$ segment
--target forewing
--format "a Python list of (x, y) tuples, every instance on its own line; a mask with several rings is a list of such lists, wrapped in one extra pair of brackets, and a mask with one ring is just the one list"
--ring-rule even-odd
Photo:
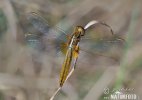
[(67, 46), (62, 44), (66, 44), (67, 38), (67, 36), (65, 32), (61, 29), (57, 27), (51, 27), (45, 19), (38, 14), (34, 12), (30, 13), (28, 13), (27, 16), (27, 18), (34, 27), (36, 30), (40, 32), (40, 34), (31, 33), (26, 35), (26, 40), (35, 47), (36, 47), (37, 43), (38, 44), (37, 48), (38, 48), (42, 49), (41, 48), (47, 51), (49, 50), (56, 49), (57, 53), (58, 52), (62, 51), (61, 52), (65, 51), (66, 47), (64, 46)]

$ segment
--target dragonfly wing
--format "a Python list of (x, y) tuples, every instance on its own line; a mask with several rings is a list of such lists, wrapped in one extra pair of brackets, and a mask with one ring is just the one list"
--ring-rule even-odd
[(32, 23), (34, 27), (44, 34), (48, 34), (50, 27), (46, 21), (46, 20), (42, 18), (42, 17), (37, 14), (33, 12), (32, 13), (28, 13), (27, 15), (27, 19)]
[(93, 54), (99, 54), (103, 56), (103, 55), (105, 56), (112, 57), (114, 56), (113, 53), (117, 52), (117, 55), (120, 50), (121, 52), (120, 48), (124, 46), (124, 40), (122, 39), (118, 36), (114, 34), (111, 28), (111, 27), (104, 23), (99, 22), (94, 24), (93, 24), (86, 28), (86, 32), (84, 37), (83, 37), (81, 41), (80, 48), (84, 51), (89, 53), (89, 52)]
[(49, 48), (54, 49), (52, 48), (56, 49), (57, 53), (58, 52), (60, 51), (64, 53), (66, 50), (65, 51), (67, 44), (67, 36), (65, 32), (61, 29), (58, 27), (53, 27), (55, 28), (50, 27), (50, 26), (46, 20), (42, 17), (36, 13), (34, 12), (30, 13), (28, 13), (27, 16), (27, 18), (34, 27), (36, 30), (40, 32), (40, 34), (34, 34), (36, 33), (32, 34), (32, 33), (26, 35), (26, 40), (30, 43), (32, 43), (32, 45), (35, 45), (34, 47), (36, 47), (36, 45), (34, 44), (36, 44), (40, 45), (36, 48), (43, 48), (45, 50), (49, 49), (47, 50), (51, 49)]
[(63, 35), (67, 37), (67, 34), (60, 28), (56, 26), (55, 27), (51, 27), (48, 23), (46, 19), (42, 17), (38, 14), (34, 12), (29, 13), (27, 14), (27, 18), (34, 27), (43, 34), (45, 35), (49, 35), (50, 33), (50, 37), (52, 34), (53, 38), (58, 36), (58, 38), (61, 34), (63, 37)]
[(81, 50), (91, 54), (103, 56), (106, 56), (107, 58), (107, 56), (111, 58), (116, 58), (117, 60), (116, 56), (117, 54), (122, 53), (122, 49), (124, 45), (123, 45), (122, 41), (104, 41), (94, 42), (92, 41), (94, 43), (90, 43), (91, 41), (86, 41), (86, 43), (82, 43), (80, 46)]

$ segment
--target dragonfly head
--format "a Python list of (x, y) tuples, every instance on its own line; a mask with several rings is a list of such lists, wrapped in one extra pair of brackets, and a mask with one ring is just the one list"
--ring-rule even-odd
[(84, 36), (85, 32), (84, 28), (81, 26), (77, 26), (75, 29), (75, 33), (79, 36)]

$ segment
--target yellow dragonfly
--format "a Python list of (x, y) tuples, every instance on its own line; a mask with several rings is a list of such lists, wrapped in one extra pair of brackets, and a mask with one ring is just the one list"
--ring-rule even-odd
[[(61, 29), (57, 27), (54, 27), (52, 28), (45, 19), (36, 13), (34, 12), (28, 14), (28, 19), (39, 32), (41, 32), (41, 34), (40, 35), (34, 34), (27, 34), (26, 37), (27, 41), (30, 42), (35, 42), (39, 45), (35, 47), (44, 49), (46, 51), (54, 49), (57, 49), (57, 51), (61, 51), (61, 53), (65, 55), (60, 74), (59, 86), (62, 87), (65, 82), (72, 73), (74, 70), (76, 66), (76, 62), (77, 62), (79, 56), (79, 52), (82, 51), (93, 54), (97, 54), (110, 57), (112, 56), (107, 55), (107, 51), (113, 46), (121, 46), (122, 43), (123, 45), (123, 40), (113, 33), (113, 32), (110, 26), (102, 22), (101, 22), (94, 20), (91, 21), (87, 23), (84, 27), (82, 26), (76, 26), (71, 34), (67, 34)], [(54, 45), (54, 48), (52, 48), (52, 45)], [(71, 68), (72, 65), (72, 70)]]

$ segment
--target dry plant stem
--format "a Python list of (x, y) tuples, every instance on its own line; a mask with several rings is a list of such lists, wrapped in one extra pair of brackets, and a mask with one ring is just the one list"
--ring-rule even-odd
[(50, 99), (51, 100), (55, 99), (54, 98), (61, 88), (60, 86), (55, 92)]
[[(78, 57), (74, 60), (73, 67), (67, 77), (64, 83), (65, 83), (72, 74), (74, 72), (76, 65), (76, 63), (78, 59)], [(50, 99), (51, 100), (55, 99), (54, 98), (60, 90), (62, 87), (60, 85), (59, 87), (55, 92)]]

